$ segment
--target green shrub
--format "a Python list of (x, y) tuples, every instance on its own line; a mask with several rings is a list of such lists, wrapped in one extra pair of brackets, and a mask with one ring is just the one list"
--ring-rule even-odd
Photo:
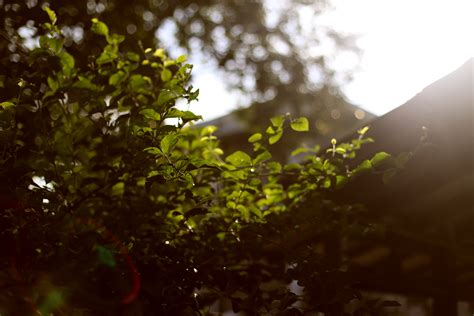
[[(328, 193), (390, 157), (383, 152), (353, 168), (349, 162), (363, 144), (372, 141), (364, 136), (367, 129), (359, 131), (360, 137), (349, 143), (332, 142), (333, 147), (319, 154), (319, 148), (298, 148), (292, 154), (302, 156), (299, 163), (283, 165), (273, 160), (268, 146), (280, 140), (285, 128), (303, 132), (309, 130), (306, 118), (275, 117), (265, 132), (252, 135), (249, 140), (255, 150), (251, 154), (239, 151), (227, 155), (220, 149), (213, 125), (199, 128), (192, 125), (200, 116), (176, 108), (176, 101), (184, 99), (190, 102), (197, 98), (199, 92), (187, 84), (192, 70), (184, 56), (171, 60), (162, 49), (125, 52), (120, 50), (122, 35), (110, 34), (104, 22), (92, 19), (91, 30), (104, 45), (99, 56), (90, 56), (87, 67), (76, 67), (75, 59), (64, 45), (54, 12), (45, 7), (51, 21), (43, 25), (46, 33), (39, 38), (39, 47), (24, 52), (19, 61), (2, 70), (0, 84), (2, 95), (0, 115), (0, 169), (2, 181), (0, 229), (2, 236), (0, 314), (53, 315), (174, 315), (207, 314), (215, 302), (227, 303), (236, 311), (244, 311), (249, 315), (298, 315), (305, 311), (320, 311), (335, 315), (340, 307), (360, 297), (345, 275), (342, 263), (314, 247), (313, 240), (336, 233), (340, 235), (368, 228), (355, 220), (361, 208), (355, 205), (339, 205), (328, 198)], [(306, 289), (296, 294), (287, 286), (293, 279)]]

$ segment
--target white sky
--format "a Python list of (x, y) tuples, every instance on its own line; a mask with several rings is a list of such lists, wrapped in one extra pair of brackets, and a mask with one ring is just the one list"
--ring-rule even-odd
[[(353, 82), (342, 89), (350, 101), (375, 114), (381, 115), (402, 104), (431, 83), (454, 70), (474, 55), (474, 0), (334, 0), (335, 10), (326, 14), (323, 20), (325, 24), (333, 26), (337, 31), (360, 34), (358, 44), (364, 52), (359, 72), (355, 74)], [(195, 64), (194, 75), (194, 85), (200, 89), (200, 102), (191, 105), (191, 109), (208, 120), (228, 113), (238, 107), (238, 97), (228, 92), (223, 82), (224, 78), (215, 65), (200, 63), (199, 59), (191, 60)]]

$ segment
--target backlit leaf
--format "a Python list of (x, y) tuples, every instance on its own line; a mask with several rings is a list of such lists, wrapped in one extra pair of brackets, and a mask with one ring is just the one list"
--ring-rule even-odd
[(358, 130), (358, 134), (363, 135), (369, 130), (369, 126), (366, 126)]
[(168, 134), (161, 140), (160, 145), (162, 152), (166, 154), (170, 152), (176, 144), (178, 140), (178, 139), (177, 135), (173, 134)]
[(141, 114), (146, 118), (151, 119), (156, 121), (160, 121), (161, 119), (161, 115), (153, 109), (144, 109), (140, 111), (140, 115)]
[(256, 133), (252, 135), (248, 138), (248, 140), (251, 144), (252, 143), (256, 142), (262, 139), (262, 134), (260, 133)]
[(247, 154), (241, 151), (237, 151), (232, 154), (226, 157), (225, 161), (226, 161), (232, 165), (237, 167), (242, 166), (247, 166), (251, 165), (251, 157)]
[(92, 24), (91, 31), (99, 35), (108, 36), (109, 32), (109, 30), (106, 24), (100, 21), (96, 18), (93, 18), (92, 20)]
[(122, 196), (124, 194), (124, 190), (125, 186), (124, 182), (118, 182), (112, 186), (111, 191), (111, 195), (114, 196)]
[(120, 70), (120, 71), (117, 72), (109, 77), (109, 84), (114, 86), (120, 83), (124, 80), (126, 76), (125, 72)]
[(0, 105), (1, 108), (6, 109), (10, 107), (12, 107), (16, 105), (12, 102), (7, 101), (5, 102), (1, 102)]
[(161, 73), (161, 80), (164, 82), (166, 82), (170, 80), (172, 76), (172, 75), (171, 71), (166, 68), (164, 68)]
[(48, 15), (48, 16), (50, 20), (53, 25), (57, 22), (57, 18), (56, 13), (47, 6), (44, 6), (43, 9)]
[(275, 134), (270, 136), (268, 140), (270, 145), (277, 143), (281, 138), (283, 134), (283, 131), (281, 130), (277, 130)]
[(187, 60), (187, 56), (185, 55), (180, 55), (176, 60), (176, 62), (181, 63), (185, 62)]
[(254, 164), (256, 165), (264, 161), (268, 160), (272, 158), (272, 156), (269, 151), (264, 151), (264, 152), (258, 155), (253, 161)]
[(281, 127), (283, 124), (285, 116), (283, 115), (279, 115), (281, 116), (277, 116), (273, 117), (270, 119), (273, 126), (277, 128)]
[(376, 154), (375, 154), (373, 158), (372, 157), (371, 162), (373, 166), (377, 166), (384, 162), (388, 159), (391, 158), (391, 155), (385, 152), (380, 152)]
[(295, 131), (302, 132), (308, 131), (309, 130), (309, 126), (308, 119), (304, 117), (301, 117), (294, 120), (290, 123), (291, 128)]

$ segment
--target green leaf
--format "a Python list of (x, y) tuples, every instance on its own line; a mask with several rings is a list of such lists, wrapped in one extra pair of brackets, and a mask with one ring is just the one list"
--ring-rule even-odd
[(365, 172), (371, 170), (372, 170), (372, 164), (369, 160), (365, 160), (359, 164), (353, 171), (354, 174), (359, 174), (357, 173)]
[(161, 106), (177, 98), (178, 96), (174, 91), (168, 90), (162, 90), (159, 95), (158, 97), (157, 104), (159, 106)]
[(202, 119), (202, 116), (194, 114), (193, 112), (189, 111), (183, 111), (181, 117), (183, 124), (184, 124), (190, 121), (193, 121)]
[(65, 51), (63, 51), (57, 56), (59, 56), (61, 65), (62, 67), (63, 73), (68, 76), (71, 76), (73, 72), (75, 65), (75, 61), (73, 56)]
[(271, 153), (267, 151), (264, 151), (264, 152), (260, 154), (253, 160), (253, 164), (256, 165), (264, 161), (271, 159), (272, 157)]
[(49, 105), (48, 109), (50, 116), (50, 117), (53, 121), (59, 119), (63, 114), (63, 110), (60, 104), (58, 103), (54, 103), (50, 105)]
[(166, 55), (165, 54), (164, 49), (159, 48), (158, 50), (157, 48), (153, 54), (154, 57), (157, 57), (163, 59), (161, 58), (165, 58)]
[(336, 177), (336, 182), (335, 186), (338, 188), (340, 188), (345, 185), (348, 181), (348, 178), (346, 176), (338, 175)]
[(111, 195), (114, 196), (122, 196), (124, 193), (124, 189), (125, 185), (124, 182), (118, 182), (112, 186), (111, 189)]
[(215, 148), (211, 151), (215, 154), (218, 155), (223, 155), (224, 153), (222, 149), (220, 148)]
[(239, 204), (240, 205), (237, 205), (236, 209), (240, 212), (241, 216), (246, 220), (248, 220), (249, 215), (249, 211), (248, 208), (243, 205)]
[(138, 62), (140, 60), (140, 56), (138, 54), (131, 52), (127, 52), (126, 55), (129, 60), (134, 62)]
[(185, 55), (180, 55), (176, 60), (177, 63), (182, 63), (186, 61), (187, 60), (187, 56)]
[(294, 120), (290, 123), (291, 128), (295, 131), (302, 132), (309, 131), (309, 126), (308, 119), (304, 117), (301, 117)]
[(92, 20), (92, 24), (91, 31), (99, 35), (102, 35), (107, 37), (109, 33), (109, 30), (106, 24), (100, 21), (96, 18), (93, 18)]
[(86, 89), (94, 91), (96, 91), (100, 89), (86, 77), (78, 76), (78, 78), (79, 80), (73, 84), (73, 87), (81, 89)]
[(111, 35), (106, 37), (107, 42), (110, 44), (118, 45), (119, 44), (125, 40), (125, 36), (117, 34), (111, 34)]
[(171, 71), (165, 68), (164, 68), (161, 73), (161, 80), (164, 82), (166, 82), (170, 80), (172, 76), (172, 75)]
[(12, 102), (7, 101), (5, 102), (1, 102), (0, 105), (1, 108), (6, 109), (10, 107), (14, 107), (16, 105)]
[(387, 159), (391, 158), (391, 155), (385, 152), (380, 152), (376, 154), (375, 154), (373, 158), (370, 160), (373, 166), (375, 167), (381, 164), (387, 160)]
[(284, 122), (285, 117), (284, 115), (281, 115), (273, 117), (270, 119), (273, 126), (277, 128), (278, 128), (282, 127)]
[(50, 37), (46, 35), (42, 35), (39, 39), (39, 43), (41, 48), (45, 49), (50, 50), (55, 54), (57, 54), (61, 51), (63, 43), (63, 40), (59, 38)]
[(129, 83), (132, 90), (137, 91), (135, 92), (142, 91), (139, 89), (146, 88), (149, 83), (144, 76), (137, 74), (135, 74), (130, 77), (130, 83)]
[(50, 6), (44, 6), (43, 9), (48, 15), (50, 20), (53, 25), (57, 22), (57, 17), (55, 12), (48, 7)]
[(291, 164), (287, 164), (283, 167), (285, 171), (289, 171), (300, 170), (303, 168), (301, 164), (295, 163), (289, 163)]
[(57, 91), (59, 87), (59, 83), (54, 79), (52, 77), (48, 77), (47, 79), (48, 85), (53, 92)]
[(237, 151), (232, 154), (226, 157), (225, 161), (236, 167), (246, 166), (250, 166), (251, 164), (251, 157), (247, 154), (241, 151)]
[(146, 118), (151, 119), (156, 121), (160, 121), (161, 119), (161, 115), (153, 109), (144, 109), (140, 111), (140, 115), (141, 114)]
[(253, 143), (258, 141), (262, 139), (262, 134), (260, 133), (256, 133), (252, 135), (248, 138), (248, 142)]
[(366, 126), (358, 130), (358, 134), (363, 135), (369, 130), (369, 126)]
[(159, 148), (155, 147), (148, 147), (144, 149), (143, 150), (143, 151), (151, 154), (157, 155), (161, 155), (162, 153), (162, 152)]
[(183, 115), (183, 111), (180, 110), (176, 108), (171, 108), (167, 114), (166, 113), (166, 118), (181, 118)]
[(291, 156), (295, 156), (300, 154), (302, 153), (306, 153), (310, 151), (308, 148), (304, 147), (300, 147), (296, 149), (291, 152)]
[(114, 86), (120, 83), (125, 79), (126, 75), (124, 71), (119, 71), (109, 77), (109, 84)]
[(169, 134), (164, 137), (163, 138), (160, 143), (160, 146), (163, 153), (168, 154), (173, 149), (176, 144), (178, 140), (178, 138), (176, 134)]
[(269, 126), (268, 126), (265, 132), (267, 133), (265, 134), (272, 135), (276, 133), (276, 131), (273, 127)]
[(267, 167), (272, 171), (277, 173), (281, 172), (282, 168), (282, 166), (279, 162), (273, 161), (268, 163), (267, 162)]
[(176, 64), (176, 61), (172, 60), (165, 60), (163, 64), (163, 65), (165, 68)]
[(270, 136), (268, 140), (270, 145), (277, 143), (281, 138), (283, 134), (283, 130), (279, 129), (281, 130), (277, 130), (275, 134)]
[(202, 128), (201, 133), (200, 131), (201, 136), (206, 136), (210, 135), (216, 131), (217, 129), (217, 127), (212, 125), (209, 125)]
[(112, 62), (116, 59), (118, 58), (118, 50), (117, 46), (113, 45), (108, 45), (104, 48), (103, 52), (100, 55), (96, 60), (97, 64), (101, 65)]

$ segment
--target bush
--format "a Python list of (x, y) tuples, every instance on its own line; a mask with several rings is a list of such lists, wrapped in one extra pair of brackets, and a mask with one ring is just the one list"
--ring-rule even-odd
[[(73, 315), (186, 315), (211, 313), (216, 301), (249, 315), (300, 315), (305, 311), (317, 311), (339, 316), (344, 305), (360, 298), (335, 251), (321, 251), (314, 243), (366, 229), (365, 224), (357, 222), (357, 212), (364, 210), (356, 205), (339, 205), (327, 197), (330, 192), (389, 158), (389, 154), (381, 153), (357, 166), (349, 167), (359, 148), (372, 140), (365, 137), (366, 128), (359, 131), (359, 137), (348, 143), (332, 142), (332, 148), (319, 154), (319, 148), (298, 148), (292, 154), (301, 156), (298, 163), (283, 165), (273, 160), (268, 146), (280, 140), (285, 128), (303, 132), (309, 130), (306, 118), (275, 117), (266, 131), (250, 136), (253, 153), (238, 151), (226, 156), (221, 149), (213, 126), (198, 128), (192, 125), (200, 116), (176, 108), (176, 101), (184, 99), (190, 102), (197, 98), (199, 92), (187, 84), (192, 70), (184, 55), (171, 60), (162, 49), (125, 52), (119, 49), (124, 36), (109, 33), (107, 25), (94, 18), (90, 29), (104, 45), (99, 56), (89, 56), (89, 64), (84, 68), (75, 67), (75, 59), (64, 45), (54, 12), (45, 7), (51, 21), (43, 25), (46, 33), (39, 38), (39, 47), (25, 51), (20, 60), (1, 70), (0, 85), (2, 96), (0, 115), (1, 169), (2, 185), (0, 218), (2, 237), (0, 311), (2, 315), (32, 315), (36, 314)], [(305, 289), (300, 293), (288, 285), (293, 279)]]

